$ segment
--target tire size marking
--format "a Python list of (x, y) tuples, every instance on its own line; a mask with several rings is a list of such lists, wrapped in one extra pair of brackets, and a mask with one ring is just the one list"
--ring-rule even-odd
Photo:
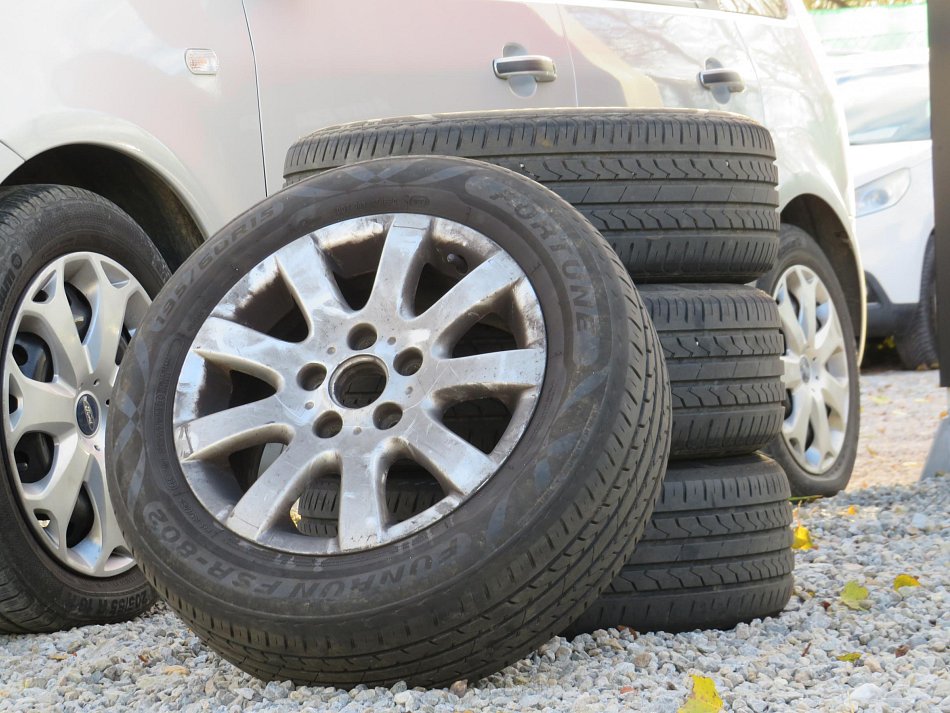
[[(333, 579), (321, 578), (319, 571), (312, 572), (310, 580), (302, 580), (299, 575), (294, 580), (272, 579), (218, 559), (191, 541), (172, 521), (160, 504), (152, 502), (144, 510), (145, 519), (149, 528), (172, 555), (171, 561), (189, 561), (211, 579), (234, 589), (261, 595), (303, 600), (334, 600), (351, 598), (353, 594), (363, 594), (377, 590), (390, 590), (401, 586), (406, 578), (418, 577), (436, 568), (449, 567), (463, 548), (461, 536), (453, 536), (438, 552), (413, 557), (407, 556), (408, 560), (365, 575)], [(280, 554), (275, 552), (275, 563), (280, 561)]]

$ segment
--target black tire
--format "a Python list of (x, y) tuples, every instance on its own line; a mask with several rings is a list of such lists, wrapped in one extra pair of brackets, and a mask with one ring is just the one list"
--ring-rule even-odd
[(681, 281), (750, 282), (770, 269), (776, 256), (778, 226), (775, 155), (769, 132), (748, 118), (728, 114), (682, 110), (567, 109), (563, 110), (474, 113), (401, 118), (355, 123), (323, 129), (296, 141), (287, 154), (284, 171), (287, 184), (337, 166), (392, 155), (444, 155), (474, 158), (503, 166), (541, 182), (577, 208), (608, 240), (636, 281), (675, 282)]
[(934, 238), (932, 234), (926, 246), (921, 275), (920, 301), (917, 305), (912, 319), (905, 329), (894, 336), (899, 357), (904, 368), (910, 370), (933, 369), (939, 367), (939, 359), (937, 343), (937, 323), (936, 270)]
[[(110, 418), (108, 461), (117, 484), (115, 505), (143, 570), (172, 608), (216, 651), (239, 667), (261, 678), (346, 686), (386, 684), (405, 679), (417, 685), (443, 685), (464, 677), (472, 681), (524, 655), (585, 610), (627, 559), (648, 520), (668, 454), (670, 392), (655, 333), (624, 268), (596, 232), (571, 207), (535, 183), (496, 167), (459, 158), (383, 159), (339, 169), (282, 190), (230, 224), (195, 253), (162, 292), (133, 341), (116, 389), (117, 413)], [(539, 400), (526, 430), (503, 465), (459, 507), (411, 537), (352, 553), (285, 556), (235, 534), (201, 506), (180, 468), (171, 426), (177, 379), (189, 346), (212, 308), (244, 273), (279, 248), (321, 226), (396, 206), (459, 221), (490, 237), (526, 270), (543, 310), (548, 338), (547, 365)], [(583, 309), (569, 284), (584, 285)]]
[(660, 339), (670, 377), (673, 402), (672, 459), (748, 454), (764, 446), (780, 432), (784, 414), (785, 390), (781, 380), (783, 366), (780, 359), (784, 346), (776, 305), (771, 297), (754, 287), (731, 285), (646, 285), (639, 289)]
[[(156, 294), (170, 274), (160, 255), (139, 226), (117, 206), (90, 192), (66, 186), (35, 185), (7, 188), (0, 195), (0, 262), (4, 271), (0, 286), (0, 324), (4, 328), (2, 361), (11, 357), (13, 347), (12, 320), (28, 286), (40, 270), (61, 256), (87, 251), (103, 254), (129, 269), (150, 295)], [(15, 478), (21, 478), (13, 466), (4, 437), (0, 441), (0, 522), (4, 523), (0, 530), (0, 633), (50, 632), (87, 624), (117, 622), (136, 616), (152, 605), (156, 595), (136, 567), (107, 578), (83, 575), (53, 556), (26, 519), (27, 515), (17, 494)]]
[(630, 560), (608, 589), (567, 631), (567, 636), (622, 625), (640, 631), (680, 631), (696, 629), (730, 628), (739, 623), (777, 614), (788, 602), (793, 589), (792, 517), (787, 480), (779, 465), (765, 456), (757, 454), (729, 459), (670, 463), (660, 497), (644, 536)]
[[(847, 418), (839, 450), (832, 463), (824, 467), (811, 469), (805, 468), (784, 434), (778, 436), (763, 450), (782, 466), (788, 477), (793, 496), (832, 496), (846, 487), (851, 477), (857, 452), (859, 432), (860, 410), (859, 372), (857, 358), (857, 342), (845, 296), (834, 269), (818, 244), (810, 235), (796, 226), (783, 225), (781, 231), (781, 246), (775, 268), (757, 282), (758, 287), (775, 297), (777, 287), (783, 275), (796, 266), (802, 266), (814, 272), (826, 287), (840, 322), (844, 346), (843, 359), (848, 399)], [(794, 410), (794, 398), (789, 390), (786, 399), (786, 423), (792, 417)], [(786, 334), (786, 357), (792, 353), (790, 339)]]

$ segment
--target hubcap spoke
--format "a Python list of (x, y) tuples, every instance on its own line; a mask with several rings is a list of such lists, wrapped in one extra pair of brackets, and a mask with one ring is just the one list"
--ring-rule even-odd
[(120, 528), (109, 499), (104, 463), (101, 458), (93, 458), (86, 479), (86, 489), (90, 497), (96, 517), (94, 529), (96, 537), (99, 541), (99, 548), (90, 548), (90, 564), (96, 573), (108, 573), (110, 559), (117, 548), (124, 548), (125, 544)]
[(843, 421), (846, 417), (847, 413), (848, 391), (847, 382), (834, 376), (827, 372), (825, 372), (822, 377), (820, 386), (822, 398), (835, 415)]
[(136, 286), (129, 282), (125, 282), (120, 286), (114, 286), (103, 269), (101, 262), (94, 262), (97, 279), (96, 292), (94, 296), (92, 320), (84, 343), (89, 356), (89, 361), (95, 373), (107, 379), (113, 376), (116, 369), (116, 360), (129, 301)]
[(813, 436), (811, 447), (816, 453), (816, 465), (821, 465), (827, 457), (833, 456), (831, 445), (830, 430), (825, 402), (819, 393), (812, 397), (810, 420)]
[(29, 299), (24, 301), (21, 311), (22, 317), (29, 330), (38, 333), (45, 341), (51, 350), (55, 371), (63, 379), (77, 388), (83, 376), (92, 372), (90, 362), (79, 338), (74, 319), (66, 294), (62, 268), (58, 267), (55, 271), (52, 283), (52, 292), (47, 300), (41, 303)]
[(843, 335), (839, 321), (833, 307), (829, 306), (831, 308), (828, 313), (828, 317), (827, 321), (816, 334), (815, 345), (815, 351), (816, 357), (821, 365), (825, 365), (835, 354), (843, 351), (845, 347)]
[(803, 386), (792, 393), (792, 410), (783, 427), (783, 432), (786, 438), (795, 448), (803, 453), (807, 442), (808, 429), (810, 417), (812, 410), (812, 391), (808, 386)]
[(76, 505), (79, 492), (90, 471), (94, 466), (94, 460), (87, 450), (74, 437), (58, 445), (51, 472), (39, 483), (25, 484), (23, 488), (23, 500), (29, 513), (41, 513), (49, 517), (50, 523), (48, 527), (53, 528), (60, 553), (66, 553), (66, 529)]
[[(31, 379), (24, 375), (14, 363), (9, 371), (10, 392), (18, 401), (19, 407), (10, 416), (10, 440), (14, 445), (26, 432), (37, 431), (56, 436), (64, 435), (76, 428), (75, 404), (76, 394), (75, 390), (57, 380), (50, 382), (42, 382)], [(12, 362), (12, 358), (8, 356), (8, 360)]]
[(341, 550), (356, 550), (374, 546), (383, 541), (387, 518), (383, 482), (385, 472), (378, 452), (360, 453), (343, 453), (341, 467), (341, 478), (338, 537)]

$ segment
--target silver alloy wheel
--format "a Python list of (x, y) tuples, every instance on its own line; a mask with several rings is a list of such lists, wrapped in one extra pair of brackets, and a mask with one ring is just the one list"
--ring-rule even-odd
[[(453, 221), (417, 214), (396, 214), (345, 220), (290, 242), (253, 268), (223, 297), (197, 333), (182, 367), (174, 408), (174, 435), (184, 476), (200, 502), (223, 525), (240, 536), (272, 548), (296, 553), (335, 554), (372, 548), (416, 533), (454, 511), (501, 467), (525, 431), (540, 394), (548, 349), (540, 303), (525, 273), (509, 255), (485, 235)], [(408, 460), (425, 468), (445, 494), (434, 506), (397, 523), (386, 509), (386, 478), (391, 465)], [(477, 447), (445, 425), (443, 415), (456, 404), (492, 398), (506, 406), (511, 418), (491, 449)], [(306, 536), (295, 528), (294, 509), (302, 492), (320, 476), (340, 479), (338, 532), (327, 537)], [(503, 316), (512, 340), (509, 349), (477, 349), (463, 357), (452, 352), (474, 326)], [(292, 339), (252, 325), (255, 318), (280, 317), (282, 292), (290, 295), (290, 309), (302, 322), (302, 332)], [(263, 448), (261, 461), (248, 478), (238, 478), (227, 466), (237, 454)], [(349, 276), (368, 277), (361, 304), (342, 293), (341, 286)], [(440, 285), (429, 304), (419, 307), (418, 296), (433, 284)], [(252, 377), (253, 387), (234, 372)]]
[(783, 439), (795, 459), (804, 470), (819, 475), (831, 469), (843, 447), (849, 414), (848, 368), (844, 335), (836, 308), (827, 287), (812, 269), (803, 265), (793, 265), (780, 276), (774, 290), (786, 343), (786, 352), (783, 357), (785, 386), (788, 392), (788, 405), (782, 432)]
[(8, 463), (23, 509), (42, 542), (55, 558), (76, 572), (95, 577), (112, 577), (135, 565), (127, 549), (109, 500), (104, 461), (105, 421), (121, 355), (151, 302), (143, 287), (126, 269), (106, 256), (90, 252), (70, 253), (46, 265), (29, 285), (14, 315), (3, 357), (4, 432)]

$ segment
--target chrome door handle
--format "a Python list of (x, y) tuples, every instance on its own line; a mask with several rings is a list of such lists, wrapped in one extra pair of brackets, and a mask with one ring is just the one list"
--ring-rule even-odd
[(740, 73), (734, 70), (723, 68), (711, 68), (699, 72), (698, 77), (699, 83), (705, 88), (711, 90), (722, 86), (732, 93), (738, 93), (744, 91), (745, 87), (744, 81)]
[(501, 79), (508, 79), (519, 76), (530, 76), (539, 82), (551, 82), (557, 78), (557, 73), (555, 63), (550, 57), (539, 55), (521, 55), (494, 59), (493, 64), (494, 74)]

